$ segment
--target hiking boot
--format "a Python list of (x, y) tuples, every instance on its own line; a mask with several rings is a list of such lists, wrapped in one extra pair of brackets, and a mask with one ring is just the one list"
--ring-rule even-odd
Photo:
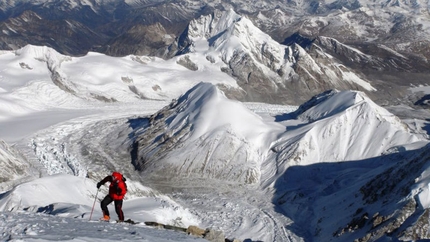
[(105, 216), (99, 219), (102, 221), (107, 221), (107, 223), (110, 219), (111, 218), (107, 215), (103, 215)]

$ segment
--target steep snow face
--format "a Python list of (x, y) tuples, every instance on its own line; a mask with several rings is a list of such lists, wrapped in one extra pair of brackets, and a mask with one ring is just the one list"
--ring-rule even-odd
[(229, 100), (214, 85), (207, 83), (200, 83), (173, 103), (151, 117), (149, 126), (134, 139), (136, 151), (139, 155), (138, 166), (145, 172), (145, 176), (159, 175), (161, 179), (169, 179), (189, 177), (194, 178), (210, 178), (225, 181), (244, 183), (258, 183), (260, 174), (259, 168), (268, 148), (267, 139), (271, 140), (278, 133), (283, 130), (283, 126), (274, 124), (270, 125), (265, 123), (262, 119), (238, 102)]
[(320, 163), (307, 166), (294, 166), (287, 170), (275, 186), (279, 194), (275, 200), (282, 208), (296, 223), (296, 228), (307, 228), (306, 232), (293, 228), (296, 231), (316, 240), (327, 241), (379, 240), (386, 241), (396, 240), (407, 241), (412, 240), (419, 233), (421, 238), (428, 238), (428, 190), (429, 144), (423, 147), (414, 146), (412, 150), (361, 160), (336, 163)]
[[(269, 163), (264, 168), (268, 173), (265, 185), (269, 185), (273, 180), (274, 170), (278, 171), (274, 174), (283, 174), (289, 167), (297, 165), (309, 165), (324, 162), (355, 161), (373, 157), (377, 157), (385, 153), (393, 153), (393, 147), (401, 147), (412, 143), (419, 142), (421, 146), (425, 145), (426, 140), (410, 131), (406, 124), (402, 123), (397, 117), (372, 102), (364, 93), (351, 91), (334, 92), (330, 91), (314, 98), (300, 107), (295, 114), (297, 118), (285, 121), (287, 130), (270, 148), (274, 152), (269, 159), (276, 159), (276, 167)], [(403, 150), (398, 148), (395, 150)]]
[[(259, 135), (264, 132), (271, 130), (262, 120), (259, 116), (249, 110), (240, 102), (227, 99), (224, 94), (214, 86), (208, 83), (200, 83), (183, 96), (179, 98), (175, 108), (181, 111), (168, 118), (169, 122), (167, 128), (173, 133), (177, 133), (188, 124), (192, 124), (191, 130), (190, 140), (193, 141), (208, 133), (225, 128), (233, 130), (238, 135), (249, 141), (254, 147), (264, 147), (264, 141), (266, 137)], [(247, 125), (242, 124), (247, 123)]]

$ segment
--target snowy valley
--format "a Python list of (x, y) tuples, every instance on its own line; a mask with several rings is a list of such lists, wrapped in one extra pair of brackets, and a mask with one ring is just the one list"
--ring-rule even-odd
[[(113, 57), (94, 52), (78, 57), (64, 55), (48, 47), (29, 45), (14, 51), (0, 51), (0, 225), (1, 239), (7, 241), (184, 241), (208, 241), (185, 233), (145, 226), (148, 221), (186, 228), (191, 225), (223, 231), (226, 238), (247, 241), (385, 241), (429, 239), (430, 174), (429, 111), (395, 104), (382, 107), (368, 96), (376, 90), (372, 84), (360, 78), (330, 55), (317, 51), (325, 62), (317, 62), (299, 45), (288, 46), (279, 44), (232, 10), (202, 17), (192, 22), (186, 36), (189, 44), (182, 54), (167, 60), (155, 57), (132, 55)], [(121, 171), (127, 179), (128, 191), (124, 205), (125, 217), (142, 223), (136, 225), (97, 222), (102, 215), (98, 201), (107, 193), (106, 185), (97, 191), (96, 183), (114, 171)], [(284, 93), (303, 101), (300, 106), (237, 101), (248, 94), (254, 89), (253, 95), (263, 95), (262, 89), (278, 91), (276, 99)], [(296, 84), (280, 77), (291, 77), (300, 84), (324, 88), (321, 77), (337, 88), (318, 93), (309, 100), (289, 89)], [(364, 59), (368, 56), (328, 38), (320, 38), (321, 43), (336, 45)], [(258, 84), (259, 77), (247, 76), (246, 68), (254, 69), (253, 74), (271, 77), (272, 83)], [(429, 86), (414, 86), (412, 91), (426, 95), (430, 94)], [(251, 85), (247, 89), (241, 86), (242, 81)]]

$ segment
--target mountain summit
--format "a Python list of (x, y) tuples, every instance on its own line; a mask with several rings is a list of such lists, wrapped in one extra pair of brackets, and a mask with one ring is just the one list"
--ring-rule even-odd
[(256, 27), (248, 18), (239, 15), (232, 10), (223, 12), (216, 11), (212, 14), (204, 16), (191, 22), (186, 30), (182, 35), (178, 45), (183, 47), (182, 53), (204, 54), (207, 60), (220, 67), (222, 71), (227, 73), (238, 80), (238, 84), (245, 92), (243, 97), (235, 97), (241, 100), (277, 103), (281, 102), (290, 103), (303, 102), (309, 97), (325, 91), (327, 87), (342, 89), (354, 89), (370, 91), (377, 90), (349, 69), (340, 65), (335, 59), (320, 49), (318, 59), (310, 55), (300, 46), (296, 44), (289, 46), (280, 44)]

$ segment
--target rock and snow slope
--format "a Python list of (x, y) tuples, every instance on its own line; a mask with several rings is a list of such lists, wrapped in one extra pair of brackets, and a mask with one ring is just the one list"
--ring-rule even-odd
[(133, 151), (136, 155), (135, 163), (139, 170), (143, 171), (146, 177), (177, 178), (187, 177), (205, 179), (213, 179), (238, 182), (240, 184), (250, 184), (259, 182), (261, 164), (270, 144), (267, 140), (271, 140), (285, 128), (281, 125), (271, 124), (266, 123), (257, 115), (246, 108), (242, 103), (227, 99), (224, 94), (213, 85), (206, 83), (200, 83), (173, 103), (151, 116), (149, 122), (136, 131), (137, 135), (133, 140)]
[[(230, 96), (241, 97), (245, 96), (247, 101), (254, 101), (300, 105), (312, 96), (328, 89), (354, 89), (377, 90), (378, 94), (370, 97), (380, 104), (386, 101), (393, 102), (413, 103), (423, 96), (408, 97), (412, 93), (405, 91), (410, 83), (429, 85), (428, 71), (430, 23), (428, 16), (428, 4), (424, 1), (370, 1), (366, 0), (348, 1), (283, 1), (279, 0), (263, 1), (198, 1), (192, 0), (164, 1), (64, 1), (57, 0), (43, 1), (22, 1), (0, 2), (0, 46), (5, 49), (16, 49), (24, 47), (28, 43), (53, 47), (61, 52), (84, 55), (93, 50), (119, 56), (134, 55), (153, 55), (168, 59), (175, 58), (189, 43), (183, 42), (189, 30), (213, 31), (198, 27), (199, 21), (209, 27), (215, 27), (209, 21), (217, 22), (220, 11), (226, 11), (225, 16), (231, 16), (228, 12), (232, 9), (241, 16), (240, 20), (234, 18), (223, 22), (228, 24), (220, 36), (211, 35), (209, 42), (237, 45), (237, 39), (227, 39), (225, 34), (245, 35), (268, 39), (259, 33), (269, 34), (277, 43), (285, 43), (298, 33), (308, 38), (308, 47), (315, 48), (319, 51), (300, 48), (291, 43), (288, 53), (264, 40), (255, 53), (237, 54), (226, 63), (227, 67), (222, 69), (240, 82), (240, 86), (247, 92), (240, 90)], [(355, 53), (344, 51), (344, 46), (353, 46), (370, 57), (357, 61)], [(208, 56), (208, 60), (201, 59), (185, 64), (194, 69), (204, 61), (216, 61), (215, 56)], [(297, 60), (280, 67), (284, 62), (277, 59), (284, 54)], [(321, 35), (342, 45), (335, 44), (321, 43)], [(241, 40), (243, 44), (256, 44), (254, 39)], [(287, 95), (270, 96), (275, 91)], [(288, 80), (290, 89), (282, 87)], [(323, 46), (311, 45), (315, 40)], [(293, 87), (297, 87), (295, 91), (288, 92)], [(343, 53), (337, 56), (339, 48)]]
[(217, 11), (210, 15), (203, 16), (198, 19), (191, 21), (188, 27), (181, 37), (179, 44), (183, 49), (182, 53), (188, 53), (193, 61), (200, 64), (197, 58), (203, 53), (208, 61), (220, 66), (221, 69), (237, 79), (239, 86), (246, 92), (235, 96), (241, 100), (260, 101), (274, 103), (301, 103), (309, 97), (329, 89), (352, 89), (370, 91), (377, 91), (371, 84), (349, 68), (343, 65), (332, 56), (319, 49), (317, 54), (312, 56), (298, 44), (293, 44), (289, 46), (280, 44), (258, 28), (246, 17), (237, 14), (232, 10), (223, 12)]

